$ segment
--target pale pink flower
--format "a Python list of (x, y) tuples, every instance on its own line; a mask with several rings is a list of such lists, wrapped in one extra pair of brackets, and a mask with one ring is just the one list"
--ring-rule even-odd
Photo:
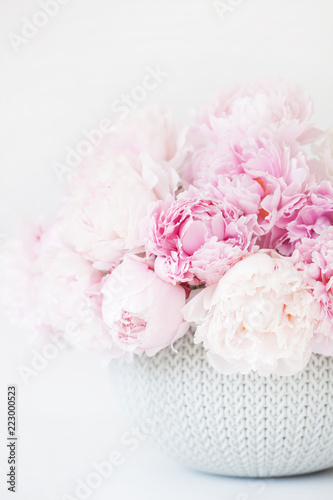
[(43, 230), (41, 226), (37, 224), (25, 224), (22, 228), (20, 238), (8, 242), (4, 248), (0, 255), (0, 302), (3, 308), (11, 319), (22, 326), (32, 330), (38, 321), (38, 317), (36, 312), (37, 300), (37, 291), (34, 281), (36, 274), (36, 264), (40, 251), (41, 239), (43, 234)]
[(172, 160), (177, 153), (178, 147), (179, 136), (181, 129), (169, 110), (163, 109), (155, 106), (145, 108), (130, 112), (126, 118), (119, 118), (115, 120), (111, 132), (102, 145), (101, 150), (105, 152), (107, 151), (115, 155), (129, 155), (138, 156), (142, 153), (149, 155), (154, 162), (168, 162)]
[(316, 239), (310, 238), (303, 238), (295, 251), (293, 256), (297, 263), (297, 267), (305, 273), (313, 295), (320, 305), (319, 323), (317, 328), (313, 350), (329, 356), (333, 356), (333, 226), (329, 226), (321, 232)]
[(313, 144), (311, 149), (314, 155), (309, 162), (310, 170), (313, 177), (318, 184), (323, 180), (328, 180), (333, 183), (333, 130), (331, 129), (324, 134), (324, 140), (319, 144)]
[(114, 358), (123, 357), (123, 351), (118, 348), (113, 341), (102, 319), (102, 305), (96, 292), (101, 289), (105, 277), (104, 273), (94, 268), (92, 264), (81, 255), (67, 246), (60, 237), (62, 233), (62, 220), (58, 219), (47, 227), (41, 238), (39, 255), (36, 261), (36, 274), (34, 280), (34, 285), (37, 291), (36, 298), (36, 310), (38, 317), (38, 324), (41, 330), (53, 336), (63, 337), (69, 345), (74, 345), (84, 349), (89, 348), (105, 352), (108, 358)]
[(299, 211), (306, 204), (307, 194), (301, 193), (296, 195), (283, 207), (278, 212), (275, 224), (268, 233), (258, 240), (258, 243), (261, 248), (267, 248), (276, 250), (282, 255), (287, 256), (291, 256), (296, 247), (298, 240), (291, 240), (291, 236), (288, 230), (288, 224), (295, 220)]
[[(214, 187), (221, 186), (221, 177), (226, 177), (233, 182), (234, 177), (245, 174), (259, 183), (259, 187), (246, 181), (249, 193), (244, 197), (251, 202), (253, 213), (257, 214), (261, 234), (265, 234), (276, 225), (278, 211), (283, 210), (292, 197), (307, 190), (310, 180), (309, 171), (304, 152), (300, 149), (301, 144), (311, 142), (323, 134), (314, 127), (310, 120), (313, 112), (313, 106), (309, 94), (297, 86), (281, 80), (256, 82), (236, 87), (228, 92), (223, 92), (195, 118), (194, 124), (190, 126), (183, 147), (183, 158), (182, 174), (186, 183), (193, 184), (203, 190), (209, 184)], [(260, 193), (259, 204), (253, 205), (257, 200)], [(243, 200), (243, 196), (239, 196), (239, 200)]]
[(193, 184), (203, 191), (214, 193), (214, 197), (226, 197), (245, 214), (255, 214), (258, 219), (258, 228), (259, 234), (264, 234), (271, 230), (277, 222), (280, 213), (286, 210), (295, 197), (307, 189), (309, 181), (309, 169), (304, 154), (301, 150), (293, 151), (286, 145), (281, 145), (272, 141), (263, 141), (251, 139), (237, 143), (221, 144), (217, 143), (215, 151), (216, 157), (211, 157), (214, 147), (211, 146), (212, 151), (201, 150), (193, 158), (192, 166)]
[(287, 224), (288, 236), (291, 242), (298, 242), (303, 238), (317, 238), (325, 228), (333, 224), (333, 185), (328, 181), (324, 181), (318, 186), (314, 186), (310, 188), (305, 199), (298, 208), (291, 221)]
[(56, 220), (43, 229), (37, 226), (26, 226), (23, 232), (22, 239), (11, 242), (1, 257), (1, 275), (0, 300), (8, 315), (35, 334), (60, 338), (64, 338), (68, 345), (80, 345), (80, 347), (91, 347), (101, 350), (107, 350), (109, 357), (118, 357), (124, 353), (116, 347), (101, 318), (101, 304), (96, 303), (94, 294), (89, 293), (93, 288), (98, 286), (105, 274), (93, 268), (92, 264), (80, 255), (63, 244), (60, 237), (62, 227), (60, 218)]
[(244, 135), (256, 135), (260, 132), (270, 136), (273, 134), (282, 140), (289, 143), (297, 140), (301, 143), (306, 143), (318, 136), (319, 132), (310, 121), (313, 113), (313, 104), (309, 93), (296, 85), (280, 79), (257, 82), (250, 82), (243, 85), (239, 85), (228, 91), (223, 91), (207, 106), (202, 110), (197, 119), (195, 125), (205, 124), (209, 129), (215, 119), (219, 121), (220, 132), (224, 129), (226, 134), (232, 129), (236, 129)]
[(142, 246), (139, 236), (138, 227), (141, 219), (146, 213), (147, 204), (151, 201), (162, 199), (177, 189), (180, 179), (173, 166), (172, 162), (177, 152), (180, 128), (169, 112), (155, 107), (131, 112), (126, 118), (116, 117), (110, 131), (96, 148), (94, 155), (87, 158), (76, 168), (69, 183), (63, 211), (64, 223), (64, 238), (69, 245), (103, 270), (107, 270), (128, 251), (137, 252)]
[(275, 225), (268, 234), (258, 241), (259, 245), (263, 248), (271, 248), (286, 256), (290, 256), (303, 238), (317, 238), (325, 228), (333, 225), (333, 185), (328, 181), (322, 181), (319, 186), (315, 185), (311, 186), (307, 192), (296, 195), (279, 211)]
[(184, 318), (195, 323), (197, 327), (195, 338), (196, 343), (203, 342), (209, 360), (213, 367), (224, 374), (237, 372), (246, 373), (253, 370), (262, 375), (276, 374), (281, 375), (290, 375), (296, 373), (305, 367), (311, 355), (314, 330), (316, 323), (317, 305), (307, 288), (302, 273), (296, 270), (291, 259), (279, 256), (276, 252), (262, 251), (247, 257), (236, 264), (222, 277), (218, 283), (199, 292), (183, 309)]
[[(37, 289), (37, 310), (39, 321), (43, 326), (48, 328), (51, 334), (61, 337), (65, 337), (69, 344), (89, 343), (89, 338), (102, 336), (103, 326), (102, 322), (96, 314), (94, 309), (86, 292), (91, 286), (101, 280), (104, 274), (92, 267), (91, 263), (86, 260), (78, 253), (61, 244), (62, 245), (46, 247), (41, 253), (37, 262), (38, 273), (35, 279), (35, 285)], [(110, 338), (109, 348), (113, 344)]]
[(139, 227), (141, 219), (146, 215), (147, 207), (150, 202), (165, 198), (168, 193), (173, 193), (177, 186), (179, 178), (175, 171), (171, 168), (167, 169), (156, 163), (148, 156), (144, 154), (130, 162), (127, 157), (111, 157), (104, 163), (95, 169), (79, 170), (73, 177), (63, 209), (64, 227), (63, 236), (68, 245), (104, 270), (108, 270), (113, 263), (123, 257), (126, 252), (138, 252), (143, 249), (143, 243), (140, 237)]
[(327, 136), (324, 142), (323, 143), (321, 151), (321, 158), (325, 169), (326, 177), (332, 184), (333, 182), (333, 131), (331, 131)]
[(214, 284), (233, 264), (252, 251), (256, 236), (253, 230), (256, 220), (256, 216), (245, 216), (225, 199), (217, 199), (208, 196), (193, 187), (180, 194), (176, 200), (171, 196), (164, 202), (159, 202), (150, 206), (148, 217), (144, 221), (143, 232), (146, 237), (146, 249), (148, 256), (156, 256), (155, 265), (155, 271), (160, 278), (173, 284), (182, 282)]
[(102, 310), (103, 318), (109, 330), (110, 335), (117, 346), (124, 351), (141, 355), (144, 351), (148, 356), (152, 356), (178, 339), (187, 332), (188, 325), (183, 321), (181, 309), (185, 304), (185, 290), (180, 286), (164, 282), (150, 268), (146, 262), (132, 256), (126, 256), (121, 264), (106, 278), (102, 289), (103, 299)]
[(205, 187), (201, 188), (201, 191), (212, 196), (217, 199), (227, 200), (230, 204), (239, 209), (242, 214), (247, 215), (256, 215), (258, 220), (256, 231), (259, 233), (261, 232), (260, 223), (264, 218), (266, 214), (260, 207), (261, 202), (264, 197), (264, 190), (261, 182), (245, 173), (238, 173), (240, 174), (230, 176), (224, 175), (219, 176), (214, 183), (208, 184)]
[[(100, 167), (112, 157), (119, 156), (125, 156), (130, 162), (134, 163), (139, 156), (143, 155), (168, 170), (175, 164), (179, 146), (180, 137), (182, 132), (180, 126), (173, 117), (170, 111), (154, 106), (149, 106), (143, 109), (133, 110), (123, 118), (121, 114), (116, 114), (108, 121), (110, 122), (109, 131), (104, 134), (98, 132), (92, 133), (91, 143), (93, 144), (91, 153), (79, 162), (74, 171), (74, 175), (85, 176), (91, 169), (95, 170)], [(72, 177), (71, 183), (78, 182)]]

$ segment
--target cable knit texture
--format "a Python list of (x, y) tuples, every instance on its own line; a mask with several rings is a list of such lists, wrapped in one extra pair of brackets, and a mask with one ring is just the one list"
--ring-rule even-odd
[(193, 344), (193, 333), (189, 332), (174, 344), (174, 349), (166, 348), (150, 359), (147, 355), (136, 357), (131, 365), (113, 365), (113, 373), (122, 399), (134, 423), (140, 426), (148, 435), (150, 440), (171, 457), (194, 469), (221, 475), (255, 477), (289, 476), (322, 470), (333, 466), (333, 358), (316, 354), (312, 355), (309, 363), (303, 371), (290, 377), (272, 375), (264, 378), (253, 372), (247, 375), (222, 375), (209, 365), (203, 346)]

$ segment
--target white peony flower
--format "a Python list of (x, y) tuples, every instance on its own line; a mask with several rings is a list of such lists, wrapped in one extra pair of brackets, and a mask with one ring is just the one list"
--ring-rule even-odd
[(172, 160), (176, 154), (178, 149), (179, 136), (181, 131), (180, 125), (175, 120), (170, 111), (153, 105), (139, 110), (133, 111), (124, 119), (120, 117), (115, 120), (110, 133), (105, 139), (101, 145), (100, 150), (102, 154), (112, 153), (114, 155), (129, 154), (138, 155), (143, 152), (148, 154), (155, 162), (168, 162)]
[(290, 258), (283, 257), (272, 251), (261, 251), (237, 263), (223, 276), (217, 284), (203, 290), (183, 308), (184, 318), (197, 324), (195, 343), (203, 342), (210, 363), (220, 372), (226, 374), (238, 371), (245, 374), (252, 370), (262, 375), (276, 374), (281, 375), (292, 375), (304, 368), (310, 358), (317, 313), (317, 305), (308, 291), (302, 274), (295, 269)]
[(88, 157), (75, 170), (67, 187), (67, 193), (63, 210), (65, 241), (75, 250), (81, 253), (97, 267), (106, 271), (127, 252), (137, 253), (143, 249), (139, 231), (140, 220), (146, 215), (147, 206), (151, 201), (164, 200), (169, 193), (174, 194), (179, 185), (180, 179), (173, 165), (178, 148), (179, 127), (169, 112), (160, 110), (156, 106), (131, 113), (126, 119), (117, 119), (110, 132), (98, 147), (95, 156)]
[(152, 160), (147, 154), (143, 153), (138, 157), (130, 160), (125, 156), (110, 158), (97, 168), (78, 171), (74, 178), (63, 209), (64, 229), (63, 238), (75, 250), (102, 269), (107, 271), (111, 265), (129, 251), (136, 252), (143, 250), (143, 243), (140, 236), (140, 223), (147, 211), (147, 207), (150, 202), (165, 198), (167, 194), (175, 192), (179, 179), (175, 171), (171, 168), (163, 167)]

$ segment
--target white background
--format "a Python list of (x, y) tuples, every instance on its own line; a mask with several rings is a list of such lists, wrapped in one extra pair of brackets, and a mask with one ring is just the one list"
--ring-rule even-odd
[[(63, 162), (68, 145), (75, 148), (83, 138), (82, 130), (96, 127), (103, 118), (112, 116), (111, 105), (121, 94), (140, 84), (148, 66), (159, 65), (168, 75), (155, 91), (150, 92), (144, 104), (155, 102), (172, 107), (178, 117), (186, 121), (188, 108), (199, 107), (221, 86), (267, 76), (281, 76), (301, 84), (312, 93), (315, 103), (315, 115), (319, 125), (323, 128), (333, 124), (333, 5), (331, 0), (245, 0), (222, 18), (218, 16), (211, 0), (70, 0), (28, 43), (20, 45), (16, 52), (8, 39), (8, 33), (20, 34), (25, 17), (31, 20), (40, 9), (38, 0), (16, 1), (0, 0), (1, 101), (0, 130), (1, 145), (0, 152), (1, 177), (0, 186), (0, 235), (15, 235), (21, 219), (41, 217), (46, 220), (54, 215), (63, 189), (51, 168), (55, 161)], [(15, 497), (20, 500), (59, 500), (63, 493), (74, 495), (77, 478), (85, 479), (92, 470), (92, 462), (105, 460), (111, 451), (119, 449), (119, 436), (129, 428), (122, 420), (112, 393), (112, 382), (108, 370), (103, 369), (94, 355), (87, 353), (62, 352), (26, 386), (18, 375), (17, 366), (31, 364), (33, 346), (28, 344), (29, 333), (15, 328), (1, 314), (0, 370), (0, 499), (14, 498), (6, 490), (4, 477), (7, 470), (5, 442), (6, 420), (6, 385), (17, 382), (19, 391), (18, 492)], [(300, 478), (256, 482), (245, 480), (206, 476), (188, 471), (152, 452), (143, 443), (135, 453), (127, 454), (125, 463), (89, 497), (98, 500), (140, 500), (189, 499), (226, 500), (309, 498), (332, 499), (333, 471)]]

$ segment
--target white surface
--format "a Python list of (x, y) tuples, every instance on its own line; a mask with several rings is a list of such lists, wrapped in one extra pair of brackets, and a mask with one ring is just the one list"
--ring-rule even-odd
[[(314, 98), (318, 124), (323, 127), (333, 123), (333, 69), (332, 60), (333, 38), (333, 5), (331, 0), (245, 0), (222, 20), (218, 17), (211, 0), (72, 0), (25, 45), (15, 52), (8, 39), (8, 32), (20, 33), (24, 17), (31, 19), (40, 8), (37, 0), (11, 2), (0, 0), (1, 102), (0, 136), (2, 143), (0, 150), (0, 233), (15, 234), (21, 219), (44, 214), (45, 219), (54, 214), (59, 201), (61, 187), (52, 169), (53, 161), (63, 161), (68, 146), (74, 147), (84, 138), (81, 130), (94, 128), (103, 118), (112, 116), (111, 102), (141, 82), (147, 65), (157, 65), (170, 74), (143, 104), (155, 102), (171, 106), (179, 117), (185, 118), (187, 108), (201, 106), (218, 87), (255, 77), (282, 76), (298, 82), (310, 90)], [(12, 327), (1, 316), (0, 365), (0, 499), (14, 498), (5, 490), (4, 474), (7, 470), (5, 443), (6, 420), (5, 415), (6, 386), (14, 382), (19, 385), (18, 493), (13, 497), (22, 500), (60, 500), (63, 493), (74, 494), (76, 478), (86, 478), (92, 470), (91, 462), (103, 460), (113, 450), (118, 449), (120, 436), (128, 430), (121, 418), (112, 394), (109, 373), (101, 369), (96, 358), (88, 354), (63, 352), (26, 387), (18, 375), (17, 366), (31, 363), (32, 351), (26, 340), (28, 333)], [(211, 477), (189, 472), (147, 451), (142, 444), (90, 498), (98, 500), (203, 499), (253, 499), (332, 498), (333, 472), (299, 478), (261, 482)]]

